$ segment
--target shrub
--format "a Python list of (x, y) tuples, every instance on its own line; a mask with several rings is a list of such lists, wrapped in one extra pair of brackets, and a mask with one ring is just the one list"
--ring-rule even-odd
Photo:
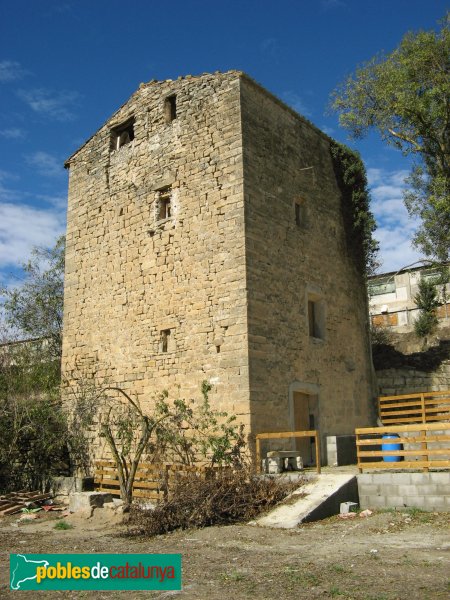
[(198, 472), (192, 472), (178, 476), (171, 488), (169, 498), (158, 504), (154, 510), (146, 510), (138, 505), (131, 509), (129, 534), (152, 536), (166, 533), (176, 529), (201, 528), (206, 526), (228, 524), (250, 520), (260, 513), (274, 506), (300, 485), (298, 481), (294, 483), (288, 480), (277, 479), (265, 476), (255, 476), (250, 467), (235, 469), (226, 467), (201, 477)]

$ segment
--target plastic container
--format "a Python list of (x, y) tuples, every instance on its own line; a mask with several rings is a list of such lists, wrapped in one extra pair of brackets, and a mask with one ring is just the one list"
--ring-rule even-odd
[[(403, 445), (400, 443), (389, 443), (383, 442), (381, 447), (383, 451), (398, 451), (403, 450)], [(388, 455), (390, 456), (383, 456), (383, 462), (398, 462), (403, 460), (403, 456)], [(400, 435), (393, 433), (391, 434), (384, 434), (382, 437), (383, 440), (394, 439), (398, 439)]]

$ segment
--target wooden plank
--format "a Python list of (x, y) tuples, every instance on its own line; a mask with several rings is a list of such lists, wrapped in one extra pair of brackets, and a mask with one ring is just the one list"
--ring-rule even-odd
[(164, 486), (159, 482), (136, 482), (136, 480), (133, 484), (133, 491), (136, 487), (137, 489), (141, 488), (154, 489), (159, 490)]
[(374, 434), (390, 433), (422, 431), (450, 430), (450, 423), (431, 423), (429, 424), (403, 425), (391, 426), (385, 426), (369, 428), (356, 428), (354, 432), (358, 435), (362, 435), (376, 433)]
[(422, 415), (422, 411), (420, 407), (419, 409), (415, 410), (416, 409), (402, 410), (382, 411), (381, 410), (380, 416), (383, 420), (386, 417), (397, 417), (401, 415), (412, 415), (413, 413), (417, 413), (418, 415)]
[(411, 402), (393, 402), (382, 404), (380, 409), (381, 413), (382, 413), (391, 409), (400, 408), (410, 407), (417, 406), (419, 411), (420, 411), (420, 409), (421, 403), (419, 398), (417, 401)]
[(278, 433), (264, 433), (256, 434), (256, 439), (284, 439), (294, 437), (315, 437), (316, 431), (314, 430), (308, 430), (306, 431), (280, 432)]
[(426, 454), (433, 455), (450, 455), (450, 449), (428, 449), (418, 448), (420, 449), (408, 450), (401, 450), (361, 451), (358, 453), (360, 457), (383, 456), (412, 456), (416, 455), (421, 456), (424, 454), (424, 450), (426, 450)]
[(95, 491), (106, 492), (111, 494), (115, 496), (120, 496), (120, 491), (115, 489), (105, 488), (101, 487), (97, 487)]
[(20, 512), (26, 506), (23, 504), (17, 504), (9, 508), (3, 509), (0, 511), (0, 515), (5, 516), (12, 514), (14, 514)]
[(321, 464), (320, 445), (320, 441), (317, 432), (315, 432), (315, 440), (316, 460), (316, 465), (317, 473), (320, 474), (321, 472)]
[(418, 420), (418, 417), (407, 417), (397, 418), (393, 417), (391, 418), (383, 417), (382, 421), (387, 424), (386, 425), (386, 426), (390, 426), (398, 423), (399, 425), (404, 424), (410, 423), (414, 423), (418, 424), (423, 422)]
[(378, 397), (379, 402), (388, 401), (398, 399), (416, 398), (420, 398), (423, 394), (426, 398), (430, 398), (434, 396), (438, 396), (449, 395), (450, 397), (450, 390), (446, 390), (442, 391), (434, 391), (422, 393), (415, 393), (399, 395), (382, 396)]
[[(450, 435), (439, 435), (437, 436), (430, 436), (422, 437), (424, 436), (405, 437), (391, 438), (391, 441), (389, 442), (389, 438), (379, 438), (359, 439), (355, 442), (357, 446), (374, 445), (380, 445), (381, 443), (395, 443), (414, 444), (426, 441), (427, 442), (450, 442)], [(449, 451), (450, 453), (450, 446)]]
[(358, 463), (359, 468), (366, 469), (397, 469), (395, 470), (413, 469), (418, 470), (424, 468), (445, 468), (450, 467), (450, 460), (444, 460), (442, 461), (412, 461), (386, 462), (382, 461), (378, 462), (366, 462)]
[(257, 473), (261, 473), (262, 468), (261, 455), (261, 441), (257, 434), (256, 439), (256, 471)]

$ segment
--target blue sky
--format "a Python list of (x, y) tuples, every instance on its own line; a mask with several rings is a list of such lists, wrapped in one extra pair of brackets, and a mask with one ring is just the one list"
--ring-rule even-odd
[[(14, 285), (20, 275), (19, 265), (28, 258), (33, 245), (51, 246), (58, 235), (64, 232), (68, 174), (63, 168), (63, 161), (80, 145), (135, 91), (140, 82), (220, 70), (241, 69), (335, 138), (348, 143), (346, 132), (339, 128), (336, 115), (325, 115), (330, 91), (360, 64), (382, 50), (391, 51), (407, 30), (432, 29), (450, 6), (448, 2), (441, 0), (226, 0), (164, 0), (2, 0), (0, 9), (0, 284)], [(360, 151), (366, 164), (372, 189), (373, 209), (379, 224), (377, 235), (381, 243), (382, 271), (395, 270), (417, 260), (418, 255), (409, 243), (416, 224), (408, 218), (401, 199), (403, 180), (411, 164), (400, 153), (381, 144), (374, 134), (367, 139), (351, 145)]]

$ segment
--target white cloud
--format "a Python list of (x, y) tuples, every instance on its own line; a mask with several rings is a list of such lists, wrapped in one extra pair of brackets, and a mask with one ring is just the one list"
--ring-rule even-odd
[(322, 125), (320, 128), (324, 133), (331, 137), (335, 136), (336, 132), (332, 127), (328, 127), (327, 125)]
[(303, 99), (295, 92), (291, 91), (285, 91), (281, 97), (283, 101), (297, 112), (302, 115), (307, 117), (311, 117), (311, 112), (304, 103)]
[(404, 170), (392, 171), (376, 168), (367, 170), (368, 179), (371, 189), (372, 203), (371, 208), (375, 216), (378, 226), (375, 235), (380, 244), (380, 257), (382, 261), (381, 272), (395, 271), (420, 259), (420, 254), (412, 245), (411, 241), (419, 223), (417, 219), (410, 218), (403, 202), (404, 179), (409, 173)]
[(26, 157), (26, 159), (28, 164), (36, 169), (41, 175), (49, 177), (56, 177), (64, 174), (64, 170), (62, 162), (52, 155), (43, 151), (38, 151)]
[(18, 140), (19, 139), (24, 139), (26, 135), (25, 131), (19, 128), (9, 128), (1, 130), (0, 131), (0, 136), (5, 138), (14, 140), (14, 139)]
[(64, 212), (53, 209), (45, 209), (23, 204), (16, 204), (4, 202), (0, 202), (0, 269), (7, 267), (19, 268), (30, 256), (31, 250), (34, 246), (52, 246), (56, 238), (64, 232), (65, 228)]
[(279, 53), (278, 43), (276, 38), (270, 37), (272, 38), (267, 38), (263, 40), (260, 44), (260, 49), (263, 54), (270, 57), (277, 57)]
[(58, 121), (67, 121), (72, 120), (76, 117), (73, 112), (73, 108), (78, 102), (81, 96), (76, 92), (66, 91), (56, 92), (43, 88), (31, 90), (21, 90), (17, 93), (21, 99), (29, 105), (32, 110), (47, 117), (53, 118)]
[(17, 80), (21, 78), (26, 74), (25, 70), (21, 67), (20, 62), (8, 60), (4, 60), (0, 62), (0, 82), (6, 82), (13, 81)]

